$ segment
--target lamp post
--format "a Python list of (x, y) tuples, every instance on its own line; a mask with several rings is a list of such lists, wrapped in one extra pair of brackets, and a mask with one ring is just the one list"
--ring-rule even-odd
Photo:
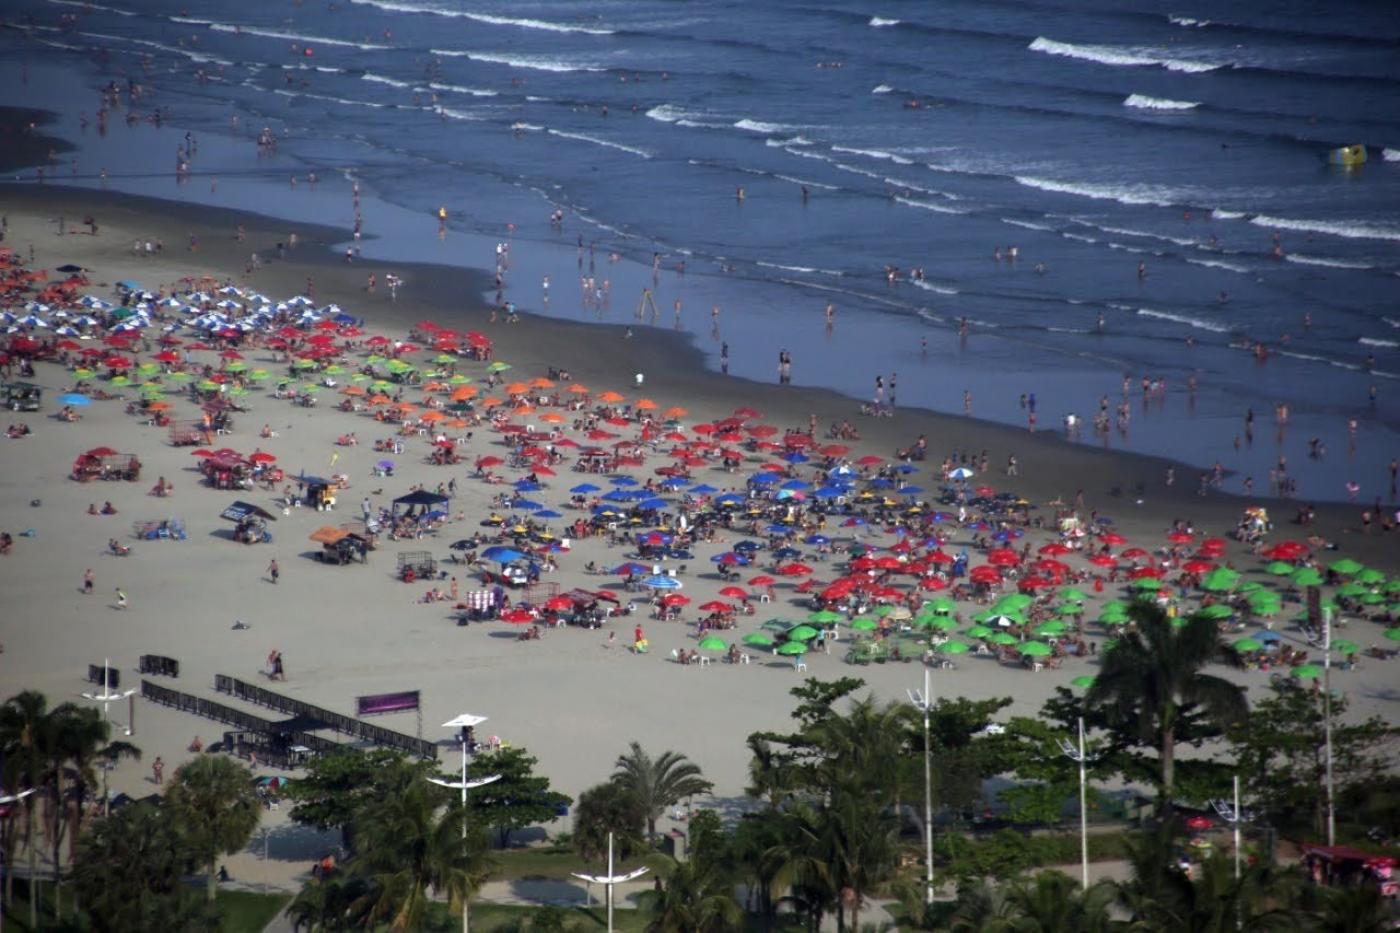
[[(128, 698), (138, 692), (133, 688), (119, 693), (113, 692), (110, 686), (110, 660), (104, 657), (102, 694), (82, 693), (83, 697), (88, 700), (101, 703), (103, 709), (104, 723), (110, 722), (109, 711), (109, 705), (113, 702)], [(129, 723), (124, 729), (126, 735), (130, 736), (132, 731)]]
[(1212, 800), (1212, 807), (1223, 821), (1233, 825), (1234, 863), (1235, 880), (1239, 880), (1242, 872), (1241, 855), (1241, 833), (1240, 824), (1250, 818), (1248, 814), (1241, 810), (1239, 795), (1239, 777), (1236, 773), (1233, 777), (1233, 798), (1232, 802), (1221, 800)]
[[(17, 803), (35, 793), (37, 789), (31, 788), (12, 795), (0, 795), (0, 806), (7, 807), (12, 804)], [(4, 858), (4, 853), (0, 851), (0, 890), (4, 886), (4, 871), (9, 868)], [(3, 930), (3, 911), (0, 909), (0, 930)], [(35, 890), (31, 890), (31, 898), (37, 899)]]
[(1324, 684), (1323, 689), (1326, 779), (1327, 838), (1329, 847), (1335, 845), (1334, 777), (1333, 772), (1333, 756), (1331, 710), (1330, 671), (1331, 633), (1332, 608), (1323, 606), (1322, 613), (1324, 665)]
[(614, 868), (614, 838), (613, 833), (609, 831), (608, 840), (608, 867), (606, 875), (591, 875), (579, 873), (572, 873), (573, 877), (592, 883), (602, 884), (606, 890), (607, 933), (613, 933), (614, 928), (613, 921), (614, 904), (613, 887), (617, 885), (639, 877), (649, 870), (645, 867), (636, 869), (624, 875), (616, 875)]
[[(427, 779), (437, 785), (453, 789), (459, 789), (461, 793), (462, 817), (462, 837), (465, 842), (467, 835), (467, 791), (499, 780), (501, 775), (494, 775), (469, 781), (467, 777), (468, 754), (466, 729), (486, 721), (487, 717), (463, 714), (443, 724), (447, 728), (457, 727), (460, 731), (462, 745), (461, 766), (461, 781), (451, 782), (431, 777)], [(462, 933), (469, 933), (469, 904), (467, 894), (464, 890), (462, 910)]]
[(931, 766), (930, 713), (933, 708), (933, 699), (931, 689), (931, 672), (925, 667), (924, 674), (924, 683), (922, 692), (912, 690), (907, 692), (911, 703), (922, 712), (923, 726), (924, 806), (926, 876), (926, 904), (932, 904), (934, 897), (933, 864), (933, 841), (931, 783)]
[(1089, 888), (1089, 865), (1087, 841), (1087, 802), (1086, 779), (1087, 763), (1094, 759), (1086, 753), (1084, 722), (1082, 715), (1078, 720), (1078, 746), (1065, 739), (1059, 739), (1059, 745), (1062, 753), (1078, 763), (1080, 799), (1081, 847), (1081, 883), (1084, 890)]

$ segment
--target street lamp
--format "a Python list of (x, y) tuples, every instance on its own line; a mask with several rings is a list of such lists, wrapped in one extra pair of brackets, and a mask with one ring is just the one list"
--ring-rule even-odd
[[(104, 723), (110, 722), (109, 713), (109, 705), (113, 702), (129, 698), (137, 692), (134, 688), (119, 693), (113, 692), (110, 686), (110, 663), (109, 659), (104, 658), (102, 693), (82, 693), (83, 697), (88, 700), (101, 703), (103, 709)], [(124, 727), (125, 735), (130, 736), (132, 732), (130, 724)]]
[(614, 868), (614, 833), (608, 832), (608, 866), (606, 875), (590, 875), (579, 873), (570, 873), (575, 877), (590, 883), (596, 883), (604, 886), (606, 893), (607, 924), (605, 933), (613, 933), (614, 928), (613, 923), (614, 902), (613, 889), (615, 885), (636, 879), (648, 871), (646, 867), (636, 869), (624, 875), (616, 875)]
[(1241, 836), (1240, 823), (1247, 821), (1251, 818), (1250, 814), (1241, 810), (1239, 795), (1239, 777), (1236, 773), (1233, 777), (1233, 802), (1215, 799), (1211, 801), (1213, 808), (1222, 821), (1232, 824), (1233, 828), (1234, 858), (1234, 865), (1235, 879), (1239, 880), (1241, 876)]
[(1324, 687), (1323, 691), (1325, 744), (1327, 832), (1328, 846), (1335, 846), (1335, 829), (1333, 755), (1331, 711), (1330, 666), (1332, 609), (1324, 606), (1322, 612), (1324, 665)]
[(1081, 883), (1084, 890), (1089, 888), (1089, 866), (1087, 839), (1087, 810), (1086, 775), (1087, 763), (1093, 760), (1095, 756), (1088, 755), (1085, 748), (1085, 733), (1083, 716), (1078, 718), (1078, 747), (1064, 738), (1057, 740), (1062, 753), (1078, 763), (1081, 818)]
[(926, 904), (932, 904), (934, 897), (933, 864), (933, 840), (931, 786), (931, 752), (929, 715), (933, 707), (930, 672), (926, 666), (924, 673), (924, 683), (922, 692), (913, 690), (907, 691), (911, 703), (922, 712), (923, 720), (924, 807), (926, 872)]
[[(0, 805), (5, 807), (23, 800), (36, 792), (35, 788), (31, 788), (12, 795), (0, 795)], [(0, 850), (0, 888), (4, 883), (4, 871), (8, 866), (4, 859), (4, 853)], [(0, 911), (0, 930), (3, 930), (3, 911)], [(31, 898), (36, 897), (36, 892), (31, 890)]]
[[(469, 781), (467, 775), (468, 750), (466, 729), (480, 724), (486, 721), (487, 717), (463, 714), (443, 724), (444, 727), (460, 729), (462, 746), (461, 767), (461, 781), (451, 782), (432, 777), (428, 777), (429, 781), (440, 786), (460, 790), (462, 810), (462, 837), (465, 842), (467, 835), (467, 791), (499, 780), (501, 775), (494, 775)], [(464, 891), (462, 910), (462, 925), (463, 933), (469, 933), (469, 910), (467, 892)]]

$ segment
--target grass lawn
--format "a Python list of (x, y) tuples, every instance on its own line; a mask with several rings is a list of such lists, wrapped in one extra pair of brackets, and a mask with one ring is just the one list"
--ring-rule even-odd
[(280, 893), (263, 894), (254, 892), (220, 890), (217, 895), (217, 901), (223, 913), (222, 933), (260, 933), (291, 899), (291, 895)]

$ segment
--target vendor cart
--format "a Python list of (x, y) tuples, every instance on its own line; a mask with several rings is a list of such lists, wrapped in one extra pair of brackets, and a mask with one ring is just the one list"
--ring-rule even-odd
[(398, 553), (397, 576), (404, 582), (408, 583), (423, 579), (431, 579), (437, 575), (437, 563), (431, 552), (423, 551), (413, 551)]
[(240, 501), (234, 501), (220, 513), (221, 518), (235, 522), (234, 540), (247, 544), (272, 542), (272, 535), (268, 527), (268, 523), (276, 520), (276, 515), (251, 503)]

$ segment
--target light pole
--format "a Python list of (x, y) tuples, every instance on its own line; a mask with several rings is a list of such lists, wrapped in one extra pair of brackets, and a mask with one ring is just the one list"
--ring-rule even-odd
[(931, 689), (931, 674), (926, 666), (924, 673), (924, 683), (922, 693), (918, 691), (908, 691), (909, 700), (922, 712), (923, 726), (924, 806), (926, 876), (926, 904), (932, 904), (934, 897), (933, 864), (933, 841), (931, 783), (931, 766), (930, 713), (933, 708), (933, 699)]
[[(6, 795), (0, 796), (0, 805), (5, 807), (23, 800), (37, 791), (31, 788), (12, 795)], [(4, 870), (8, 869), (8, 865), (4, 858), (4, 854), (0, 851), (0, 889), (3, 889), (4, 879)], [(37, 893), (33, 888), (32, 878), (30, 898), (37, 900)], [(0, 930), (3, 930), (3, 910), (0, 910)]]
[(636, 869), (624, 875), (616, 875), (614, 868), (614, 838), (613, 833), (609, 831), (608, 840), (608, 865), (607, 874), (601, 876), (578, 873), (571, 873), (575, 877), (590, 883), (602, 884), (605, 888), (607, 917), (606, 933), (613, 933), (614, 928), (613, 923), (614, 901), (613, 886), (636, 879), (648, 871), (646, 867)]
[[(487, 717), (463, 714), (443, 724), (447, 728), (455, 727), (461, 730), (462, 753), (461, 760), (461, 781), (451, 782), (431, 777), (429, 781), (440, 786), (460, 790), (462, 810), (462, 837), (465, 842), (467, 835), (467, 791), (499, 780), (501, 775), (494, 775), (469, 781), (467, 775), (468, 752), (466, 730), (486, 721)], [(469, 905), (468, 892), (463, 891), (462, 924), (463, 933), (469, 933)]]
[(1335, 825), (1332, 729), (1331, 717), (1330, 664), (1332, 610), (1329, 606), (1322, 608), (1324, 666), (1324, 684), (1323, 689), (1326, 780), (1327, 839), (1329, 847), (1335, 845)]
[[(104, 722), (110, 722), (109, 713), (109, 705), (113, 702), (128, 698), (137, 692), (134, 688), (118, 693), (112, 691), (110, 685), (110, 663), (109, 659), (104, 658), (102, 694), (88, 693), (82, 693), (83, 697), (88, 700), (101, 703), (103, 710)], [(124, 729), (126, 735), (130, 736), (132, 731), (129, 723)]]
[(1078, 763), (1080, 799), (1081, 847), (1081, 883), (1084, 890), (1089, 888), (1089, 866), (1087, 839), (1087, 806), (1086, 775), (1087, 763), (1094, 758), (1088, 755), (1085, 748), (1084, 721), (1082, 715), (1078, 720), (1078, 742), (1077, 746), (1065, 739), (1058, 740), (1062, 753)]
[(1221, 800), (1212, 800), (1212, 805), (1218, 816), (1224, 821), (1233, 825), (1234, 863), (1235, 879), (1239, 880), (1242, 872), (1241, 859), (1241, 836), (1240, 823), (1248, 819), (1248, 815), (1241, 810), (1239, 795), (1239, 777), (1236, 773), (1233, 778), (1233, 803)]

